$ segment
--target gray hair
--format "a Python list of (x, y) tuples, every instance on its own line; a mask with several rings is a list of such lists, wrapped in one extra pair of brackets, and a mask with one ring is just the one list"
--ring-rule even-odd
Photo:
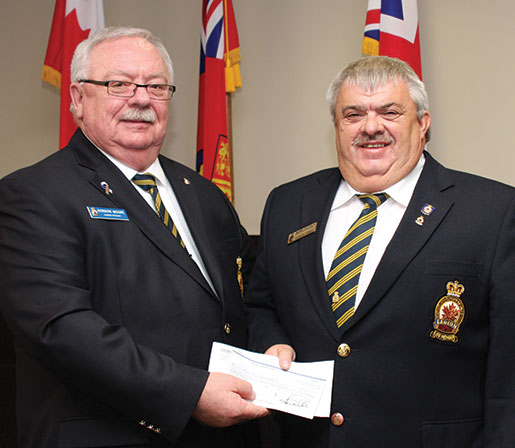
[[(418, 120), (422, 119), (426, 111), (429, 111), (429, 104), (428, 95), (424, 85), (412, 68), (406, 63), (398, 59), (385, 56), (367, 56), (351, 63), (336, 75), (329, 86), (326, 97), (329, 104), (331, 116), (334, 124), (336, 124), (336, 105), (339, 93), (343, 84), (360, 86), (368, 91), (373, 91), (377, 88), (389, 82), (393, 82), (396, 84), (398, 80), (402, 80), (406, 83), (410, 97), (415, 104), (417, 113)], [(430, 140), (430, 129), (428, 128), (426, 135), (426, 142)]]
[[(82, 79), (88, 79), (89, 63), (89, 57), (92, 50), (101, 43), (108, 41), (112, 41), (126, 37), (140, 37), (154, 45), (161, 56), (167, 68), (169, 76), (169, 82), (173, 84), (173, 64), (169, 54), (161, 40), (146, 29), (130, 27), (108, 27), (99, 30), (92, 34), (87, 39), (83, 41), (76, 47), (71, 64), (71, 82), (78, 82)], [(71, 111), (75, 116), (73, 102), (70, 107)]]

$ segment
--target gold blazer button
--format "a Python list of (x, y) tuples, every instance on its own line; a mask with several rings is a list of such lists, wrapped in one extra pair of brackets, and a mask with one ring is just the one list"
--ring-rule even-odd
[(339, 345), (337, 349), (337, 352), (339, 356), (344, 358), (349, 356), (351, 351), (351, 349), (349, 345), (345, 343), (343, 343)]
[(344, 422), (344, 416), (340, 413), (333, 413), (331, 417), (331, 421), (334, 426), (341, 426)]

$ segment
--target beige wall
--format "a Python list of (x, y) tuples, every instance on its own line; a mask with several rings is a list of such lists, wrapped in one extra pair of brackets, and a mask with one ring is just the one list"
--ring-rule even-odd
[[(233, 0), (239, 28), (243, 59), (242, 63), (243, 89), (233, 95), (234, 158), (236, 207), (250, 234), (258, 233), (260, 216), (267, 194), (274, 186), (297, 177), (335, 164), (333, 133), (324, 97), (326, 88), (335, 72), (359, 55), (367, 0)], [(513, 118), (511, 105), (515, 103), (515, 59), (511, 34), (515, 3), (511, 0), (419, 0), (419, 11), (423, 74), (430, 97), (434, 129), (429, 149), (445, 165), (515, 184), (515, 152), (510, 134)], [(53, 12), (54, 0), (21, 0), (3, 3), (0, 21), (0, 84), (2, 103), (0, 119), (0, 176), (38, 160), (54, 151), (58, 141), (59, 96), (57, 90), (39, 81)], [(163, 39), (174, 59), (178, 91), (172, 102), (169, 129), (163, 152), (192, 167), (195, 159), (196, 118), (201, 0), (104, 0), (106, 25), (131, 25), (149, 28)]]

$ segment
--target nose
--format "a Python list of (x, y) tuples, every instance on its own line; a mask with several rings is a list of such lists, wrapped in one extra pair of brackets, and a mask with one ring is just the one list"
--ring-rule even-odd
[(150, 97), (146, 88), (146, 87), (137, 86), (135, 89), (134, 95), (128, 99), (129, 106), (130, 105), (132, 105), (141, 107), (145, 107), (149, 105), (151, 101)]
[(369, 135), (375, 135), (384, 131), (384, 127), (380, 115), (375, 112), (370, 112), (366, 114), (363, 124), (362, 131)]

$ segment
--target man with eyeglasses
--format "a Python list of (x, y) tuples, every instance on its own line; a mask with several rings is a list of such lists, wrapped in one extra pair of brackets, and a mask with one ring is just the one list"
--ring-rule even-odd
[(171, 60), (161, 41), (145, 30), (130, 28), (109, 28), (99, 31), (78, 46), (72, 62), (71, 108), (79, 127), (67, 147), (35, 165), (15, 172), (0, 181), (0, 307), (16, 341), (17, 367), (17, 416), (20, 448), (135, 446), (176, 447), (255, 447), (259, 440), (254, 422), (241, 423), (268, 414), (267, 410), (252, 404), (253, 393), (251, 385), (232, 376), (206, 372), (213, 340), (244, 347), (246, 343), (246, 323), (242, 306), (244, 283), (254, 260), (249, 239), (229, 201), (218, 188), (186, 167), (159, 154), (166, 131), (169, 103), (175, 90)]

